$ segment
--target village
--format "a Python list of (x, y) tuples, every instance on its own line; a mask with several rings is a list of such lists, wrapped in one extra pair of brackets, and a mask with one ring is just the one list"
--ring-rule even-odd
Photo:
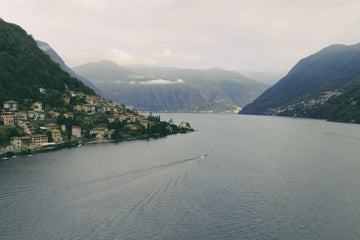
[[(88, 143), (96, 143), (140, 139), (163, 137), (167, 135), (182, 132), (193, 131), (189, 123), (183, 122), (178, 126), (171, 122), (161, 122), (160, 116), (146, 115), (139, 114), (136, 109), (127, 108), (122, 104), (118, 104), (114, 102), (109, 102), (96, 95), (88, 95), (81, 92), (77, 92), (69, 91), (62, 99), (63, 106), (54, 108), (37, 101), (24, 106), (15, 101), (11, 100), (4, 102), (1, 113), (0, 130), (3, 136), (7, 134), (7, 138), (2, 138), (0, 153), (24, 154)], [(46, 95), (46, 89), (40, 88), (39, 92)]]

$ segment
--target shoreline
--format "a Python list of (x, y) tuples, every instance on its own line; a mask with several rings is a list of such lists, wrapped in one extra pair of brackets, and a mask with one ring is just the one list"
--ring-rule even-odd
[(76, 141), (72, 142), (68, 142), (56, 143), (51, 145), (43, 146), (39, 148), (19, 149), (10, 149), (7, 151), (2, 150), (0, 153), (1, 156), (0, 161), (10, 160), (11, 159), (17, 157), (15, 156), (31, 155), (46, 152), (50, 152), (59, 150), (67, 148), (74, 148), (89, 145), (99, 144), (116, 143), (143, 140), (157, 139), (164, 138), (171, 135), (184, 134), (190, 133), (198, 130), (194, 130), (192, 131), (187, 131), (183, 133), (168, 134), (168, 135), (156, 137), (142, 136), (135, 137), (131, 137), (121, 140), (96, 140), (84, 142), (78, 142)]

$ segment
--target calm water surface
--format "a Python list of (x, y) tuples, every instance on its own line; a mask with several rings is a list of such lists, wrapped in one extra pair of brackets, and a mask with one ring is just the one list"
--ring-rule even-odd
[(164, 139), (87, 146), (22, 157), (0, 162), (0, 239), (13, 240), (102, 239), (298, 239), (360, 239), (360, 125), (333, 123), (322, 121), (268, 117), (205, 114), (162, 114), (163, 119), (173, 118), (175, 122), (188, 121), (199, 131), (190, 134), (171, 136)]

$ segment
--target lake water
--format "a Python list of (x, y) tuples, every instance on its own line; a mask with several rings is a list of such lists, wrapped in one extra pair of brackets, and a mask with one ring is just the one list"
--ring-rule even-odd
[(157, 140), (128, 142), (87, 146), (34, 155), (30, 157), (24, 156), (0, 162), (0, 239), (10, 240), (105, 239), (285, 239), (360, 239), (360, 125), (344, 124), (314, 120), (271, 117), (206, 114), (162, 114), (162, 119), (172, 118), (177, 123), (184, 120), (189, 121), (198, 131), (188, 134), (171, 136)]

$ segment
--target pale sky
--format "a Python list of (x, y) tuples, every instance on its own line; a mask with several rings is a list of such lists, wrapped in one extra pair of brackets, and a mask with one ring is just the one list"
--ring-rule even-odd
[(302, 58), (306, 57), (329, 45), (337, 43), (352, 44), (360, 42), (360, 1), (332, 0), (0, 0), (0, 19), (20, 25), (36, 39), (49, 43), (70, 67), (105, 59), (124, 65), (155, 65), (205, 69), (215, 67), (236, 70), (267, 71), (287, 71)]

